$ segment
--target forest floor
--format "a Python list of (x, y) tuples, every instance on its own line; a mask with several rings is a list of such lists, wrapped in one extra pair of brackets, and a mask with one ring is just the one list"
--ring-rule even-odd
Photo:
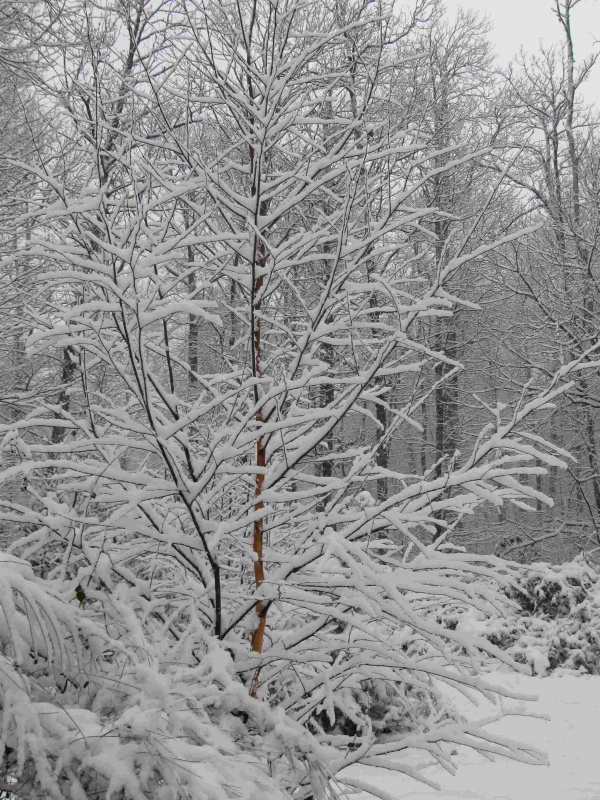
[[(353, 774), (400, 800), (567, 800), (600, 800), (600, 676), (581, 676), (574, 673), (541, 677), (530, 677), (512, 673), (495, 673), (489, 676), (489, 683), (504, 686), (522, 694), (539, 696), (538, 702), (504, 701), (507, 708), (526, 708), (526, 713), (550, 715), (551, 721), (528, 716), (510, 716), (492, 724), (494, 731), (513, 740), (526, 742), (547, 753), (550, 766), (535, 766), (500, 758), (491, 763), (483, 756), (462, 749), (456, 757), (458, 770), (455, 776), (436, 766), (425, 770), (425, 774), (440, 785), (441, 792), (386, 770), (362, 768)], [(491, 707), (477, 707), (461, 700), (461, 711), (475, 719), (487, 715)]]

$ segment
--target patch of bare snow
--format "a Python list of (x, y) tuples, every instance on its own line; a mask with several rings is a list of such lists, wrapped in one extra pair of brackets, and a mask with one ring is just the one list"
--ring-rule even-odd
[[(490, 683), (505, 686), (519, 693), (539, 696), (538, 702), (503, 701), (507, 709), (525, 708), (526, 712), (551, 716), (551, 721), (529, 716), (510, 716), (492, 724), (489, 729), (507, 738), (527, 743), (547, 753), (550, 766), (534, 766), (501, 758), (491, 762), (476, 753), (460, 750), (456, 758), (458, 769), (454, 777), (438, 766), (429, 767), (424, 773), (443, 787), (438, 791), (397, 773), (366, 767), (352, 767), (352, 774), (395, 798), (415, 800), (567, 800), (600, 800), (600, 676), (577, 675), (573, 673), (543, 677), (531, 677), (514, 673), (495, 673), (489, 677)], [(478, 708), (462, 698), (457, 703), (464, 714), (474, 719), (488, 715), (490, 708), (482, 703)]]

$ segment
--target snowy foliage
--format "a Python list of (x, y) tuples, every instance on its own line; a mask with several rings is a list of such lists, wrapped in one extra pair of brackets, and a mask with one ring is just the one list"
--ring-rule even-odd
[(90, 795), (165, 798), (185, 797), (222, 798), (232, 793), (253, 797), (283, 797), (275, 782), (259, 765), (284, 756), (288, 741), (294, 741), (298, 753), (312, 759), (315, 746), (303, 728), (250, 696), (235, 678), (231, 656), (205, 637), (201, 628), (190, 639), (198, 649), (193, 659), (184, 644), (170, 643), (162, 625), (141, 622), (144, 616), (125, 586), (112, 593), (109, 604), (90, 593), (80, 604), (72, 599), (75, 588), (68, 582), (36, 579), (30, 566), (23, 560), (3, 553), (0, 563), (2, 594), (2, 666), (0, 673), (2, 692), (2, 746), (5, 750), (4, 778), (17, 775), (18, 781), (4, 785), (22, 796), (42, 792), (44, 797), (84, 797)]
[[(228, 797), (232, 795), (278, 797), (304, 786), (309, 793), (325, 793), (327, 780), (348, 763), (388, 764), (390, 753), (414, 747), (426, 750), (443, 763), (448, 760), (438, 743), (440, 739), (472, 745), (483, 751), (511, 753), (511, 746), (469, 729), (448, 706), (440, 687), (444, 684), (485, 691), (485, 685), (471, 673), (483, 655), (502, 657), (486, 640), (449, 634), (424, 615), (417, 624), (412, 620), (423, 602), (442, 590), (491, 613), (489, 588), (463, 597), (456, 577), (467, 565), (421, 561), (388, 576), (390, 591), (393, 582), (413, 590), (402, 604), (405, 628), (394, 634), (355, 607), (374, 599), (355, 595), (354, 606), (349, 592), (337, 617), (351, 621), (342, 633), (341, 626), (329, 625), (327, 637), (316, 637), (314, 621), (280, 638), (290, 672), (273, 646), (267, 651), (269, 703), (251, 697), (231, 653), (242, 653), (242, 641), (232, 648), (216, 641), (190, 607), (176, 614), (177, 587), (171, 586), (171, 596), (149, 603), (126, 583), (95, 589), (91, 581), (83, 592), (76, 579), (38, 578), (25, 560), (2, 554), (2, 707), (5, 784), (20, 796), (83, 797), (91, 793), (132, 798)], [(443, 641), (468, 649), (469, 662), (440, 650)], [(470, 567), (475, 575), (492, 574), (475, 560)], [(397, 760), (393, 768), (418, 776), (409, 765)], [(388, 603), (388, 620), (401, 617), (389, 598)], [(299, 648), (300, 632), (308, 644)]]

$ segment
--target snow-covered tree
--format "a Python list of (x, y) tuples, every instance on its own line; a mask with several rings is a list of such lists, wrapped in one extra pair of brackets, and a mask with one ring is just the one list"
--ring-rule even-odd
[[(333, 783), (366, 788), (343, 769), (357, 762), (418, 776), (404, 756), (417, 747), (449, 767), (444, 741), (540, 763), (536, 750), (512, 745), (453, 716), (444, 698), (444, 685), (487, 692), (476, 670), (484, 658), (510, 659), (486, 640), (450, 630), (438, 618), (446, 603), (471, 605), (488, 615), (502, 614), (502, 600), (478, 576), (511, 583), (512, 564), (453, 550), (445, 540), (450, 526), (485, 503), (522, 505), (542, 497), (527, 481), (547, 465), (561, 465), (568, 455), (521, 429), (528, 415), (554, 401), (589, 353), (564, 366), (513, 408), (488, 407), (489, 421), (469, 451), (420, 475), (383, 468), (376, 452), (407, 426), (419, 429), (418, 411), (429, 390), (414, 391), (401, 407), (388, 401), (388, 383), (412, 382), (424, 365), (461, 366), (417, 338), (418, 322), (449, 316), (461, 301), (444, 287), (465, 264), (526, 233), (524, 229), (472, 248), (472, 239), (487, 204), (429, 282), (415, 266), (437, 250), (431, 222), (440, 211), (418, 202), (425, 184), (482, 154), (429, 142), (395, 108), (389, 80), (407, 57), (403, 48), (424, 8), (399, 22), (380, 3), (362, 2), (135, 0), (79, 21), (88, 39), (65, 54), (66, 75), (45, 76), (47, 91), (62, 99), (53, 141), (38, 161), (19, 162), (39, 189), (25, 216), (29, 237), (1, 265), (6, 274), (16, 258), (36, 268), (28, 305), (28, 357), (46, 365), (19, 395), (19, 418), (1, 426), (2, 447), (12, 458), (0, 481), (20, 482), (23, 496), (0, 502), (0, 519), (14, 530), (15, 542), (0, 563), (1, 720), (4, 787), (21, 797), (128, 798), (321, 797)], [(377, 426), (374, 405), (386, 408), (387, 428), (370, 442), (356, 441), (362, 418)], [(387, 478), (388, 496), (372, 496), (380, 478)], [(447, 528), (432, 545), (423, 544), (441, 525)], [(415, 255), (411, 238), (416, 230), (424, 244)]]

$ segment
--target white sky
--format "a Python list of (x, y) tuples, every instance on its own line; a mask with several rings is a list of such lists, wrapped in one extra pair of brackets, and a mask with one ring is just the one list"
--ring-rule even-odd
[[(501, 63), (505, 64), (524, 47), (526, 51), (533, 53), (538, 50), (540, 39), (545, 45), (558, 44), (561, 40), (562, 29), (552, 10), (553, 3), (549, 0), (445, 0), (449, 13), (460, 6), (482, 12), (488, 15), (494, 27), (489, 35)], [(582, 0), (572, 12), (573, 33), (576, 59), (586, 58), (593, 50), (600, 51), (600, 0)], [(584, 93), (587, 100), (596, 104), (600, 108), (600, 57), (595, 68), (588, 79)]]

